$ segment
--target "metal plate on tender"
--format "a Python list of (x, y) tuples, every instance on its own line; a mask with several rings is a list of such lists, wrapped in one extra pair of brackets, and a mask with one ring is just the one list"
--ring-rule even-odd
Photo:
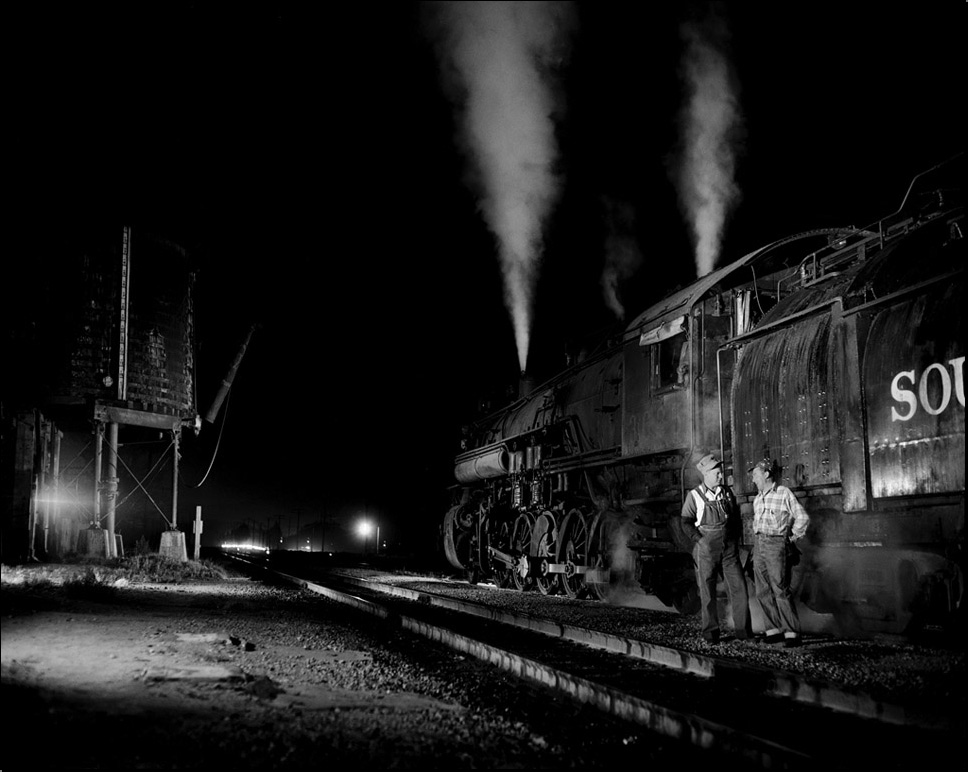
[(873, 318), (864, 356), (864, 386), (866, 398), (872, 490), (875, 497), (885, 497), (956, 492), (963, 491), (965, 486), (963, 300), (963, 283), (950, 283), (944, 286), (935, 285), (933, 291), (880, 310)]
[(737, 490), (752, 493), (754, 486), (744, 473), (748, 465), (765, 456), (773, 457), (780, 463), (783, 483), (794, 487), (828, 485), (840, 482), (839, 445), (832, 430), (834, 408), (830, 396), (832, 386), (830, 372), (830, 314), (826, 313), (783, 328), (747, 344), (742, 351), (733, 388), (733, 422), (734, 442), (737, 448)]

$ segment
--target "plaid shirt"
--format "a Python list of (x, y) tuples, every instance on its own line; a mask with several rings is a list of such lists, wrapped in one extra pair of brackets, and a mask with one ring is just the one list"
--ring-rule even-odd
[(793, 541), (797, 541), (804, 536), (809, 524), (809, 515), (789, 488), (773, 483), (772, 487), (764, 492), (758, 493), (753, 502), (754, 515), (753, 524), (754, 533), (778, 536), (789, 535)]

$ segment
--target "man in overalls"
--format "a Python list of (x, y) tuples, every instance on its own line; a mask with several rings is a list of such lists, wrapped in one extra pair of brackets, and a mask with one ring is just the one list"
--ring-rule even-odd
[(734, 496), (725, 484), (721, 460), (712, 453), (701, 458), (696, 466), (704, 481), (687, 495), (681, 511), (682, 533), (694, 543), (692, 552), (701, 601), (702, 637), (707, 643), (719, 643), (720, 629), (717, 604), (717, 585), (720, 571), (725, 580), (733, 618), (735, 639), (751, 639), (752, 633), (747, 587), (739, 555), (739, 545), (742, 535), (742, 521)]

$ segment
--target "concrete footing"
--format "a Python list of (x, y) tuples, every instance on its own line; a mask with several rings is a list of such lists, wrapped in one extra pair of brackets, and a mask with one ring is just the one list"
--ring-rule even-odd
[(188, 562), (187, 553), (186, 542), (184, 533), (176, 530), (168, 530), (161, 533), (160, 552), (161, 556), (176, 560), (183, 562)]
[(77, 553), (82, 556), (96, 558), (109, 558), (113, 557), (113, 553), (111, 541), (108, 537), (108, 530), (101, 528), (89, 528), (78, 531)]

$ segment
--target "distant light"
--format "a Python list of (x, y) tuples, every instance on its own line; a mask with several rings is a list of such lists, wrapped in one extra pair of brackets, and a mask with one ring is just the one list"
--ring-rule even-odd
[(357, 531), (360, 536), (365, 538), (369, 536), (372, 532), (372, 526), (370, 522), (364, 520), (359, 523), (357, 527)]
[(268, 552), (268, 550), (259, 545), (248, 543), (221, 543), (220, 548), (224, 550), (247, 551), (263, 551)]

